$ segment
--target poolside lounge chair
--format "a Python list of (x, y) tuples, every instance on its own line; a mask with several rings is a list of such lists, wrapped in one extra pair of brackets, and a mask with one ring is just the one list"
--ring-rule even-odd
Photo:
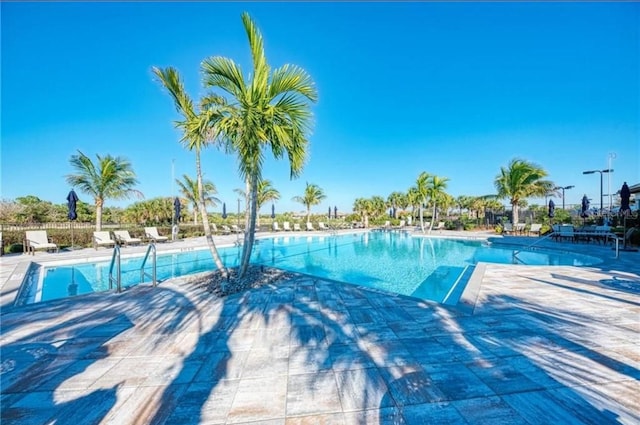
[(390, 229), (391, 227), (391, 223), (388, 219), (387, 222), (386, 220), (383, 226), (384, 229)]
[(529, 230), (529, 235), (533, 234), (537, 234), (539, 237), (540, 235), (542, 224), (538, 223), (532, 223)]
[(272, 225), (273, 231), (277, 232), (281, 230), (279, 227), (278, 222), (276, 222), (274, 221)]
[(445, 227), (445, 223), (443, 221), (439, 221), (438, 225), (432, 229), (434, 230), (438, 230), (440, 231), (444, 229)]
[(561, 225), (559, 229), (559, 238), (564, 239), (570, 239), (568, 240), (574, 241), (576, 236), (575, 234), (574, 227), (571, 225)]
[(235, 225), (235, 224), (231, 226), (231, 232), (234, 233), (241, 233), (243, 232), (241, 228), (238, 227), (238, 225)]
[(284, 221), (286, 222), (283, 222), (283, 230), (286, 231), (291, 231), (290, 224), (288, 221)]
[(166, 242), (169, 238), (164, 236), (159, 235), (158, 231), (156, 227), (146, 227), (144, 228), (145, 232), (145, 237), (154, 242)]
[(293, 226), (293, 231), (301, 231), (301, 229), (299, 223), (294, 223)]
[(221, 233), (224, 235), (228, 235), (231, 234), (232, 230), (226, 225), (221, 225), (222, 229)]
[(36, 231), (26, 231), (25, 236), (25, 242), (24, 247), (28, 253), (35, 254), (35, 251), (39, 249), (48, 251), (51, 250), (58, 251), (58, 246), (54, 243), (50, 242), (46, 231), (42, 230)]
[(517, 234), (524, 234), (525, 229), (526, 227), (526, 223), (516, 223), (514, 227), (514, 233)]
[(113, 232), (116, 240), (119, 244), (127, 246), (132, 245), (138, 245), (142, 242), (141, 239), (137, 238), (131, 237), (128, 231), (126, 230), (117, 230)]
[(503, 226), (503, 234), (507, 235), (509, 234), (513, 234), (513, 232), (514, 232), (512, 223), (504, 223)]
[(325, 226), (324, 222), (318, 222), (319, 229), (324, 231), (325, 230), (329, 230), (329, 228)]
[(405, 226), (405, 220), (400, 220), (399, 225), (398, 227), (400, 228), (404, 228)]
[(309, 231), (315, 231), (315, 229), (312, 224), (311, 222), (307, 222), (306, 225), (306, 230)]
[(116, 241), (111, 238), (109, 231), (94, 231), (93, 234), (93, 247), (97, 250), (99, 246), (109, 247), (113, 247), (116, 245)]

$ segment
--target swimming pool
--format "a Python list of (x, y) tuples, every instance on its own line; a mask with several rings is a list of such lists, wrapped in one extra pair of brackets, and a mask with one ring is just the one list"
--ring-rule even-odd
[[(292, 271), (449, 304), (456, 304), (472, 268), (477, 262), (514, 263), (512, 248), (493, 246), (483, 241), (414, 237), (402, 232), (368, 232), (335, 236), (289, 236), (260, 239), (252, 253), (252, 263), (279, 268)], [(44, 267), (36, 272), (23, 292), (21, 304), (30, 303), (108, 290), (109, 261), (100, 262)], [(159, 281), (215, 269), (208, 249), (157, 255), (157, 277)], [(596, 258), (582, 255), (537, 250), (518, 253), (517, 263), (533, 265), (591, 265), (600, 261)], [(141, 257), (122, 259), (122, 286), (131, 286), (140, 283)], [(237, 247), (223, 247), (218, 250), (226, 267), (238, 266), (241, 249)]]

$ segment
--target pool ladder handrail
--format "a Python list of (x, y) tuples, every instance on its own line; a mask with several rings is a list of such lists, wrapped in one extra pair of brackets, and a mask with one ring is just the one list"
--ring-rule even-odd
[[(144, 283), (145, 275), (152, 279), (153, 288), (157, 286), (157, 260), (156, 262), (157, 252), (156, 247), (154, 242), (152, 241), (148, 247), (140, 269), (140, 283)], [(150, 253), (152, 253), (152, 260), (153, 264), (152, 268), (152, 272), (153, 273), (149, 274), (144, 271), (145, 266)]]
[(538, 239), (532, 243), (518, 250), (514, 250), (512, 256), (515, 258), (518, 254), (524, 250), (528, 249), (545, 240), (551, 237), (556, 235), (555, 232), (551, 232), (551, 233), (543, 237)]
[[(115, 280), (116, 286), (116, 292), (119, 293), (121, 292), (121, 259), (120, 248), (119, 244), (115, 244), (110, 265), (109, 272), (109, 290), (113, 289), (113, 284)], [(114, 265), (116, 268), (116, 276), (114, 279), (113, 273)]]

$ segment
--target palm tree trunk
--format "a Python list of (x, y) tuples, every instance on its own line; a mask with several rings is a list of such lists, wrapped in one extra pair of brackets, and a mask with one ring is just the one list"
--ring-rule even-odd
[(249, 265), (255, 233), (254, 231), (255, 227), (257, 212), (257, 184), (258, 182), (257, 175), (251, 175), (250, 190), (247, 191), (249, 216), (249, 224), (245, 230), (243, 249), (240, 266), (238, 274), (238, 277), (241, 278), (245, 275)]
[(196, 203), (196, 208), (194, 208), (194, 225), (195, 225), (199, 224), (197, 222), (198, 209), (199, 209)]
[(420, 224), (422, 233), (426, 232), (425, 231), (423, 219), (423, 216), (422, 203), (419, 207), (420, 220)]
[(96, 206), (96, 231), (101, 231), (102, 217), (103, 202), (105, 202), (100, 198), (96, 198), (95, 202)]
[(216, 266), (222, 273), (223, 277), (227, 277), (228, 273), (220, 257), (214, 242), (206, 210), (202, 185), (202, 177), (199, 150), (196, 150), (196, 168), (197, 174), (198, 196), (198, 206), (201, 214), (206, 240)]
[(310, 205), (307, 205), (307, 215), (306, 219), (307, 223), (309, 223), (310, 217)]
[(436, 203), (434, 200), (434, 203), (432, 217), (431, 222), (430, 220), (429, 232), (431, 232), (433, 227), (434, 222), (436, 218)]
[(518, 222), (518, 212), (519, 214), (518, 206), (517, 202), (513, 202), (515, 203), (512, 203), (512, 215), (513, 215), (512, 220), (514, 227)]

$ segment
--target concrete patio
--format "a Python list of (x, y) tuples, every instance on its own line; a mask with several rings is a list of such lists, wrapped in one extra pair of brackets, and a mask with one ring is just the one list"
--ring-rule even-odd
[[(220, 300), (182, 279), (164, 282), (158, 287), (138, 286), (119, 294), (94, 294), (20, 307), (9, 305), (21, 272), (30, 259), (41, 262), (64, 255), (69, 259), (111, 254), (108, 250), (2, 257), (2, 264), (1, 417), (2, 424), (350, 424), (414, 424), (433, 423), (486, 424), (640, 424), (640, 253), (624, 252), (615, 260), (609, 246), (549, 243), (553, 247), (597, 255), (606, 260), (594, 267), (479, 265), (473, 276), (472, 305), (451, 307), (302, 275)], [(202, 245), (202, 239), (160, 246), (164, 250)], [(503, 238), (510, 243), (529, 243), (533, 238)]]

